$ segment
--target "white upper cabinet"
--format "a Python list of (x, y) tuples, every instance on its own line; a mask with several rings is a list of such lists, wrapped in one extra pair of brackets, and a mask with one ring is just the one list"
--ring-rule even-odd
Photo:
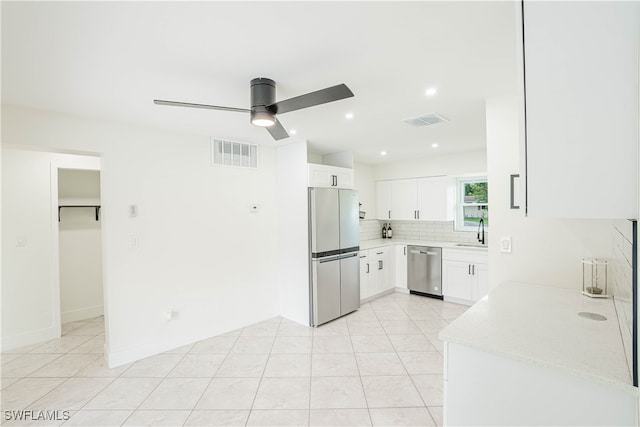
[(400, 180), (391, 180), (391, 219), (398, 220), (412, 220), (417, 219), (417, 179), (402, 179)]
[(454, 220), (455, 214), (455, 180), (448, 177), (432, 177), (430, 178), (421, 178), (417, 180), (417, 199), (418, 203), (417, 210), (418, 219), (429, 221), (449, 221)]
[(310, 163), (308, 165), (308, 187), (320, 187), (335, 188), (352, 189), (354, 181), (353, 178), (353, 171), (352, 169), (333, 166)]
[(526, 181), (526, 208), (529, 216), (565, 218), (638, 218), (638, 115), (638, 61), (640, 14), (640, 2), (547, 2), (525, 1), (522, 8), (523, 29), (523, 64), (525, 129), (522, 148)]
[(447, 177), (429, 177), (427, 178), (417, 178), (382, 181), (376, 182), (377, 218), (381, 220), (413, 220), (436, 221), (449, 221), (454, 219), (455, 213), (455, 179)]
[(387, 220), (391, 219), (391, 212), (392, 208), (391, 201), (391, 181), (376, 181), (376, 207), (377, 219), (382, 220)]

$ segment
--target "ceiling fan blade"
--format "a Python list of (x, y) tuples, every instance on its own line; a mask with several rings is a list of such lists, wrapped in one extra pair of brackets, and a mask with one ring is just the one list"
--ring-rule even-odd
[(290, 137), (289, 136), (289, 135), (285, 129), (275, 116), (274, 118), (275, 122), (272, 126), (266, 127), (265, 128), (271, 135), (275, 140), (279, 140)]
[(171, 101), (161, 100), (154, 100), (155, 105), (162, 105), (182, 107), (198, 108), (228, 111), (239, 112), (249, 112), (252, 110), (240, 108), (219, 106), (202, 104), (188, 103)]
[(274, 113), (281, 114), (314, 106), (347, 98), (355, 96), (345, 84), (341, 84), (327, 88), (271, 104), (267, 108)]

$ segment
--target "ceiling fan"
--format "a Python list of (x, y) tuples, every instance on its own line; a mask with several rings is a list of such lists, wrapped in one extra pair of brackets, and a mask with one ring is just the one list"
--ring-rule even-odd
[(275, 115), (311, 107), (355, 96), (345, 84), (337, 85), (281, 101), (275, 103), (275, 94), (276, 86), (275, 81), (267, 78), (256, 78), (250, 81), (251, 109), (179, 102), (162, 100), (154, 100), (155, 104), (162, 105), (208, 109), (250, 113), (250, 120), (253, 125), (264, 127), (276, 141), (290, 136)]

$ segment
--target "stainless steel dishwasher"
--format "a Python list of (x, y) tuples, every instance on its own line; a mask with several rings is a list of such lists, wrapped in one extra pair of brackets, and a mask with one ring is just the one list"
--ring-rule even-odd
[(408, 246), (408, 286), (410, 293), (428, 296), (442, 299), (442, 248), (438, 247), (414, 246)]

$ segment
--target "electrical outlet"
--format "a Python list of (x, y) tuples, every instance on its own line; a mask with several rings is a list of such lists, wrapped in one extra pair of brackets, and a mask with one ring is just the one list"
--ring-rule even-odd
[(511, 237), (501, 237), (500, 240), (500, 252), (503, 253), (511, 253), (512, 251), (512, 242)]

